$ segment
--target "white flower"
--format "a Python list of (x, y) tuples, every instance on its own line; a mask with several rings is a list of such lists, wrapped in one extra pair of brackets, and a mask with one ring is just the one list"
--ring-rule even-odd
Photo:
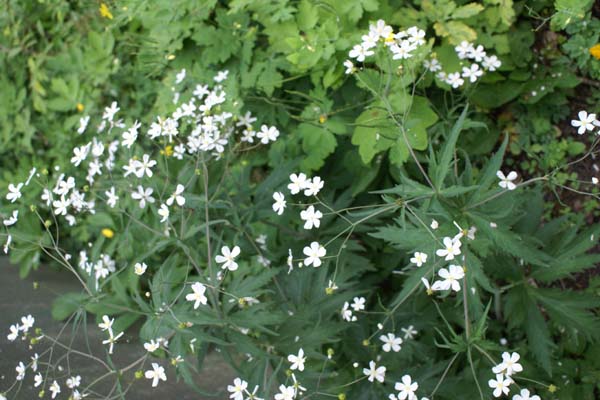
[(161, 205), (158, 211), (159, 216), (161, 216), (162, 217), (160, 221), (162, 223), (166, 222), (168, 220), (170, 213), (168, 208), (165, 204), (161, 204)]
[(78, 134), (80, 134), (80, 135), (84, 133), (88, 125), (90, 118), (90, 116), (85, 116), (79, 119), (79, 126), (77, 130)]
[(114, 186), (109, 189), (111, 190), (105, 191), (105, 195), (107, 196), (107, 205), (112, 208), (114, 208), (119, 198), (116, 194)]
[(458, 72), (454, 72), (456, 73), (451, 73), (447, 75), (446, 83), (450, 85), (454, 88), (456, 89), (464, 84), (464, 80), (460, 77), (460, 73)]
[(410, 262), (415, 264), (418, 266), (416, 267), (421, 267), (427, 260), (427, 254), (420, 252), (415, 252), (413, 257), (410, 260)]
[(160, 345), (160, 341), (157, 341), (153, 339), (149, 342), (144, 343), (144, 348), (150, 353), (151, 353), (159, 349)]
[(380, 336), (380, 340), (384, 343), (382, 347), (383, 351), (388, 352), (392, 351), (397, 352), (401, 350), (401, 345), (403, 342), (402, 338), (397, 337), (392, 333), (387, 333), (389, 334)]
[(302, 348), (299, 351), (297, 356), (293, 354), (288, 355), (287, 359), (292, 364), (290, 367), (291, 370), (295, 370), (297, 369), (300, 371), (304, 371), (304, 364), (306, 360), (306, 357), (304, 357), (304, 352)]
[(9, 329), (11, 334), (7, 335), (7, 339), (12, 342), (13, 341), (17, 339), (19, 335), (19, 326), (17, 325), (11, 325)]
[(186, 200), (185, 199), (181, 194), (184, 192), (185, 188), (182, 184), (178, 184), (174, 193), (167, 199), (166, 203), (168, 206), (172, 206), (175, 201), (179, 206), (183, 206), (184, 205)]
[(144, 154), (142, 158), (142, 161), (137, 164), (138, 169), (134, 172), (138, 178), (142, 178), (145, 173), (148, 177), (152, 177), (153, 175), (151, 168), (157, 164), (156, 160), (151, 160), (149, 155), (148, 154)]
[(356, 45), (350, 50), (349, 55), (350, 58), (356, 58), (358, 62), (362, 62), (364, 61), (366, 57), (373, 55), (374, 53), (373, 51), (366, 48), (363, 45), (359, 44), (357, 45)]
[(36, 372), (38, 368), (38, 364), (39, 356), (36, 352), (31, 358), (32, 362), (31, 363), (31, 368), (33, 372)]
[(462, 77), (464, 78), (468, 78), (472, 84), (473, 83), (476, 82), (477, 78), (483, 75), (483, 71), (480, 68), (478, 64), (473, 63), (470, 67), (463, 67), (462, 70)]
[(580, 135), (584, 134), (587, 131), (592, 131), (594, 128), (594, 123), (596, 120), (596, 114), (592, 113), (588, 114), (587, 112), (582, 110), (583, 111), (579, 111), (578, 116), (579, 120), (571, 120), (571, 126), (579, 128), (577, 133)]
[(374, 361), (370, 361), (368, 370), (367, 368), (363, 368), (363, 373), (367, 376), (369, 381), (373, 383), (375, 379), (376, 380), (380, 382), (383, 383), (385, 378), (386, 367), (383, 366), (377, 367), (375, 362)]
[(240, 250), (239, 246), (235, 246), (232, 250), (227, 246), (223, 246), (221, 250), (221, 255), (217, 255), (215, 259), (217, 263), (222, 264), (221, 267), (223, 269), (229, 269), (230, 271), (234, 271), (238, 269), (238, 264), (233, 260), (240, 254)]
[(124, 332), (119, 333), (115, 336), (113, 336), (112, 329), (109, 329), (109, 337), (108, 339), (103, 341), (102, 344), (108, 344), (109, 346), (109, 354), (113, 354), (114, 345), (119, 338), (123, 336)]
[(239, 378), (235, 378), (233, 384), (234, 385), (229, 385), (228, 384), (227, 389), (231, 394), (229, 397), (234, 400), (244, 400), (244, 394), (248, 385), (249, 384), (245, 381)]
[(282, 215), (286, 206), (286, 201), (284, 195), (280, 192), (276, 192), (272, 194), (275, 201), (272, 206), (274, 213), (275, 211), (278, 215)]
[(400, 59), (407, 59), (412, 57), (412, 51), (416, 50), (416, 45), (407, 40), (401, 42), (400, 47), (396, 44), (392, 44), (390, 47), (390, 51), (394, 54), (392, 58), (395, 60)]
[(90, 144), (82, 146), (76, 147), (73, 150), (73, 154), (74, 154), (70, 161), (74, 166), (78, 167), (87, 157), (89, 153), (90, 148)]
[(517, 186), (512, 182), (517, 179), (517, 173), (514, 171), (508, 172), (510, 173), (506, 176), (504, 175), (502, 171), (497, 171), (496, 175), (500, 179), (499, 186), (502, 188), (510, 190), (514, 190)]
[(175, 85), (179, 84), (185, 79), (186, 75), (186, 70), (184, 67), (177, 75), (176, 73)]
[(523, 371), (522, 365), (518, 363), (520, 356), (516, 351), (511, 354), (505, 351), (502, 355), (502, 362), (496, 366), (491, 369), (496, 374), (504, 373), (506, 376), (510, 376), (516, 373)]
[(153, 203), (156, 201), (155, 200), (152, 196), (153, 190), (152, 188), (148, 188), (144, 189), (141, 185), (137, 187), (137, 192), (133, 192), (131, 196), (134, 200), (138, 200), (139, 202), (139, 207), (143, 209), (144, 208), (145, 208), (147, 202), (149, 203)]
[(442, 68), (441, 64), (436, 58), (432, 58), (431, 60), (426, 59), (425, 61), (424, 59), (423, 65), (426, 69), (432, 72), (440, 71)]
[(279, 130), (275, 127), (274, 126), (268, 127), (269, 126), (263, 124), (260, 131), (256, 134), (257, 138), (259, 138), (261, 142), (261, 143), (266, 144), (270, 141), (276, 141), (279, 135)]
[(438, 229), (439, 225), (439, 223), (434, 219), (433, 219), (430, 225), (431, 229), (435, 230)]
[(156, 387), (158, 384), (160, 379), (161, 380), (166, 381), (167, 379), (164, 368), (158, 364), (156, 363), (152, 363), (152, 366), (153, 370), (149, 370), (145, 372), (145, 378), (148, 379), (152, 379), (152, 387)]
[(482, 67), (490, 71), (494, 71), (499, 68), (501, 67), (501, 61), (497, 58), (496, 54), (488, 57), (486, 56), (483, 58)]
[(382, 38), (385, 39), (390, 35), (393, 33), (393, 28), (385, 23), (385, 21), (381, 19), (379, 19), (376, 23), (375, 25), (370, 24), (369, 28), (369, 32), (376, 35), (378, 38)]
[(520, 393), (513, 396), (512, 400), (541, 400), (539, 396), (537, 395), (530, 396), (530, 391), (527, 389), (522, 389)]
[(473, 59), (477, 62), (482, 62), (482, 60), (486, 57), (486, 53), (482, 45), (478, 45), (477, 47), (472, 46), (468, 54), (468, 58)]
[(292, 400), (295, 398), (296, 392), (295, 388), (292, 386), (286, 386), (282, 384), (279, 388), (280, 392), (280, 393), (275, 394), (274, 400)]
[(204, 293), (206, 292), (206, 286), (199, 282), (195, 282), (191, 287), (193, 293), (186, 294), (186, 301), (194, 301), (194, 309), (198, 308), (200, 304), (207, 305), (207, 298)]
[(17, 210), (13, 210), (12, 215), (10, 218), (4, 220), (3, 223), (6, 226), (11, 226), (15, 224), (18, 220), (18, 215), (19, 211)]
[(457, 292), (461, 290), (459, 280), (464, 277), (464, 269), (460, 266), (454, 265), (450, 265), (449, 269), (443, 268), (439, 270), (438, 275), (444, 280), (435, 282), (432, 286), (433, 290), (452, 290)]
[(459, 45), (455, 47), (455, 50), (457, 54), (460, 59), (464, 59), (468, 57), (468, 56), (473, 50), (473, 45), (470, 43), (466, 41), (462, 41)]
[(303, 190), (307, 187), (307, 183), (308, 183), (306, 175), (303, 173), (299, 173), (298, 175), (294, 174), (291, 174), (290, 177), (291, 183), (287, 186), (290, 191), (291, 194), (296, 194)]
[(106, 107), (102, 116), (102, 119), (111, 122), (113, 121), (114, 116), (120, 109), (118, 106), (117, 102), (112, 102), (110, 107)]
[(351, 74), (356, 71), (354, 64), (349, 60), (345, 60), (343, 64), (343, 65), (346, 69), (345, 70), (345, 74)]
[(365, 305), (366, 299), (363, 297), (354, 297), (351, 306), (354, 310), (355, 311), (361, 311), (365, 309)]
[(320, 226), (320, 219), (323, 215), (319, 210), (315, 210), (314, 206), (310, 205), (306, 210), (301, 211), (300, 215), (301, 219), (305, 221), (304, 229), (312, 229), (314, 225), (314, 227), (319, 228)]
[[(43, 382), (43, 377), (41, 373), (39, 373), (34, 376), (34, 387), (39, 387)], [(1, 396), (0, 398), (1, 400)]]
[(321, 180), (321, 178), (317, 176), (306, 182), (304, 193), (305, 196), (316, 196), (323, 187), (325, 182)]
[(315, 267), (319, 267), (322, 263), (321, 258), (326, 255), (326, 249), (317, 242), (315, 241), (310, 244), (310, 246), (306, 246), (303, 250), (303, 254), (307, 256), (304, 260), (304, 265), (308, 266), (312, 264), (314, 268)]
[(228, 70), (222, 70), (224, 71), (219, 71), (215, 77), (213, 78), (215, 82), (219, 83), (227, 79), (229, 72)]
[(495, 380), (491, 379), (488, 382), (489, 387), (494, 389), (493, 393), (494, 397), (499, 397), (503, 394), (508, 395), (510, 390), (509, 385), (514, 382), (508, 377), (505, 378), (503, 374), (497, 374)]
[(23, 362), (19, 362), (19, 363), (15, 369), (17, 373), (16, 380), (19, 381), (23, 380), (25, 378), (26, 368)]
[(353, 313), (348, 302), (345, 302), (341, 311), (342, 318), (345, 320), (349, 322), (353, 322), (357, 320), (357, 317), (353, 315)]
[(8, 186), (9, 193), (6, 195), (6, 199), (13, 203), (17, 200), (22, 196), (21, 192), (22, 186), (23, 188), (23, 183), (18, 183), (16, 186), (11, 183)]
[(67, 379), (66, 384), (68, 388), (73, 389), (80, 386), (81, 382), (81, 376), (77, 375), (78, 376), (74, 376)]
[(49, 391), (52, 393), (51, 398), (54, 399), (60, 392), (61, 394), (61, 389), (57, 381), (55, 380), (49, 388)]
[(108, 330), (110, 331), (114, 322), (114, 318), (112, 319), (110, 319), (107, 315), (103, 315), (102, 318), (103, 322), (99, 324), (98, 323), (99, 328), (103, 331)]
[(412, 382), (410, 375), (405, 375), (401, 377), (401, 382), (395, 382), (395, 390), (399, 391), (398, 399), (402, 400), (406, 399), (411, 400), (417, 400), (417, 396), (413, 393), (418, 389), (418, 382)]
[(459, 240), (455, 241), (449, 237), (444, 237), (443, 242), (444, 248), (436, 250), (436, 255), (440, 257), (445, 257), (445, 260), (448, 261), (454, 259), (454, 256), (461, 254), (461, 249), (460, 251), (461, 243)]
[(418, 331), (414, 329), (414, 327), (415, 326), (411, 325), (407, 328), (401, 328), (401, 329), (404, 334), (404, 340), (413, 339), (415, 335), (419, 334), (418, 333)]
[(22, 326), (19, 328), (24, 332), (28, 332), (28, 330), (32, 328), (35, 322), (35, 318), (30, 315), (26, 315), (28, 316), (23, 316), (21, 319)]
[(147, 266), (146, 263), (139, 263), (139, 262), (134, 265), (134, 270), (135, 274), (139, 276), (143, 275), (146, 271), (147, 270)]

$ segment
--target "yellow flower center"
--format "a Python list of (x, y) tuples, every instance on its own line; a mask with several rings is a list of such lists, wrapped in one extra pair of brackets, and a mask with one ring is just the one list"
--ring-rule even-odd
[(101, 232), (103, 236), (104, 236), (109, 239), (113, 238), (114, 236), (114, 231), (109, 228), (103, 228)]

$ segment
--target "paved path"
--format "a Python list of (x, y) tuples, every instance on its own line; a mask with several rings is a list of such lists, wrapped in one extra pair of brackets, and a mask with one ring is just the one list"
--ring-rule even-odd
[[(6, 390), (14, 381), (16, 374), (15, 368), (19, 361), (27, 363), (35, 351), (39, 353), (48, 348), (48, 344), (40, 344), (30, 351), (28, 343), (18, 339), (14, 342), (8, 342), (9, 326), (20, 321), (21, 316), (29, 314), (33, 315), (36, 321), (35, 325), (42, 328), (49, 336), (54, 336), (64, 328), (61, 338), (63, 343), (72, 342), (72, 347), (98, 356), (103, 359), (105, 350), (101, 343), (105, 336), (94, 324), (87, 324), (87, 335), (83, 335), (81, 329), (74, 333), (72, 324), (65, 327), (63, 323), (53, 320), (50, 314), (50, 306), (56, 295), (79, 290), (78, 283), (67, 273), (54, 271), (49, 268), (44, 268), (31, 274), (27, 279), (21, 280), (18, 275), (18, 268), (10, 265), (5, 257), (0, 258), (0, 393)], [(160, 382), (157, 388), (152, 388), (149, 380), (143, 379), (136, 381), (125, 397), (126, 400), (150, 400), (154, 399), (169, 400), (219, 400), (228, 398), (227, 394), (222, 392), (214, 397), (201, 396), (188, 387), (183, 381), (177, 382), (173, 368), (166, 359), (153, 360), (165, 366), (168, 378), (167, 382)], [(206, 358), (203, 371), (196, 381), (198, 386), (210, 392), (222, 390), (233, 380), (233, 372), (216, 352)], [(62, 392), (57, 396), (57, 400), (68, 399), (70, 394), (64, 382), (68, 376), (69, 369), (83, 377), (82, 384), (89, 383), (107, 371), (99, 364), (77, 355), (72, 355), (69, 359), (63, 358), (59, 365), (64, 369), (57, 374), (64, 376), (60, 381)], [(145, 350), (135, 339), (134, 331), (118, 340), (118, 349), (113, 360), (116, 367), (122, 368), (143, 355)], [(8, 394), (8, 400), (30, 400), (38, 398), (39, 388), (33, 388), (33, 373), (29, 371), (17, 396)], [(98, 393), (110, 393), (114, 380), (98, 386)], [(65, 353), (57, 350), (52, 356), (55, 361)], [(38, 290), (33, 290), (33, 282), (39, 282)], [(85, 399), (104, 399), (101, 395)], [(128, 383), (131, 379), (131, 374), (123, 380)], [(46, 388), (46, 398), (50, 398), (50, 394)]]

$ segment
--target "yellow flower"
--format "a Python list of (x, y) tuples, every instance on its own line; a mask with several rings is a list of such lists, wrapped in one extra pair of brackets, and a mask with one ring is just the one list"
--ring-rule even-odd
[(99, 6), (99, 11), (102, 17), (110, 19), (113, 19), (113, 16), (108, 7), (105, 3), (101, 3), (100, 8)]
[(326, 122), (327, 120), (327, 116), (324, 114), (322, 114), (319, 118), (319, 122), (322, 124)]
[(76, 107), (78, 112), (83, 112), (85, 107), (84, 106), (82, 103), (77, 103)]
[(590, 48), (589, 51), (592, 56), (597, 59), (600, 60), (600, 43), (598, 43)]
[(168, 145), (162, 150), (160, 152), (161, 155), (166, 155), (164, 156), (169, 157), (173, 155), (174, 151), (172, 146)]
[(101, 232), (103, 236), (104, 236), (109, 239), (113, 238), (114, 236), (114, 231), (109, 228), (103, 228)]

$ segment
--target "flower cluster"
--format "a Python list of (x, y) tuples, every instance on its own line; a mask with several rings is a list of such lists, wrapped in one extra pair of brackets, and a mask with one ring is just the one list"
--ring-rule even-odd
[[(454, 49), (458, 57), (461, 61), (461, 66), (462, 70), (453, 72), (446, 71), (442, 71), (443, 65), (435, 58), (425, 61), (424, 66), (431, 72), (435, 72), (439, 71), (436, 76), (439, 80), (449, 85), (455, 89), (461, 87), (467, 82), (474, 83), (483, 76), (485, 71), (495, 71), (501, 67), (501, 62), (496, 55), (488, 56), (482, 45), (475, 45), (467, 41), (463, 41)], [(470, 62), (468, 65), (462, 65), (466, 62)]]
[(21, 334), (28, 334), (29, 330), (33, 328), (35, 322), (35, 318), (30, 315), (21, 317), (21, 324), (17, 323), (13, 324), (9, 327), (10, 332), (7, 336), (7, 339), (12, 342), (16, 340)]
[[(497, 375), (495, 379), (490, 379), (488, 382), (489, 387), (493, 389), (493, 393), (494, 397), (499, 397), (503, 395), (507, 395), (510, 391), (510, 385), (514, 382), (512, 378), (515, 374), (523, 371), (523, 367), (519, 362), (520, 358), (519, 354), (515, 352), (511, 353), (505, 352), (502, 355), (502, 362), (492, 368), (492, 372)], [(529, 389), (522, 389), (520, 395), (513, 396), (513, 400), (540, 400), (539, 396), (530, 397)]]

